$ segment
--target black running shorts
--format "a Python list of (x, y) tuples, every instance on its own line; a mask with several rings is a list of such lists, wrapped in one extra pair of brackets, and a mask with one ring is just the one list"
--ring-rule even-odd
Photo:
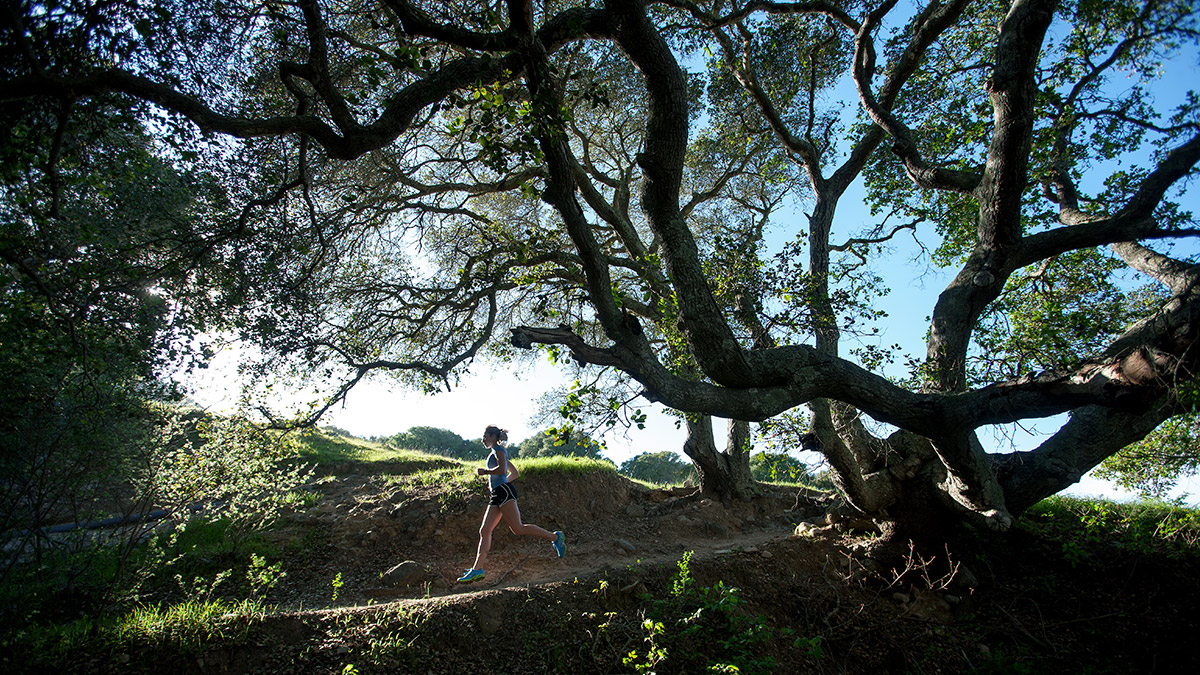
[(489, 505), (499, 507), (511, 500), (514, 501), (517, 499), (517, 492), (513, 486), (509, 483), (504, 483), (491, 489), (491, 497)]

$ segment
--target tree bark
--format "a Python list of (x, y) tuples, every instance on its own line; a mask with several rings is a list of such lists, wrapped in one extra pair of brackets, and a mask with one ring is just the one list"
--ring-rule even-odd
[(695, 464), (699, 476), (701, 492), (719, 499), (723, 502), (747, 500), (757, 492), (749, 465), (749, 429), (747, 421), (731, 421), (726, 450), (722, 451), (717, 449), (712, 426), (712, 418), (706, 414), (687, 418), (688, 435), (682, 450)]

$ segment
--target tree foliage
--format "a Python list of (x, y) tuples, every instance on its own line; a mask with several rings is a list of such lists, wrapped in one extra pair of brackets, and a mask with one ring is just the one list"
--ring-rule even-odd
[[(206, 224), (203, 270), (219, 301), (238, 310), (231, 327), (262, 349), (261, 373), (290, 372), (331, 389), (305, 421), (310, 423), (370, 372), (384, 370), (420, 388), (449, 386), (479, 358), (514, 359), (531, 346), (637, 387), (641, 397), (686, 412), (691, 456), (705, 489), (734, 497), (751, 491), (748, 424), (808, 407), (808, 428), (849, 505), (872, 516), (901, 513), (911, 529), (963, 520), (1002, 530), (1025, 509), (1181, 413), (1179, 385), (1196, 377), (1198, 336), (1194, 216), (1179, 199), (1200, 158), (1200, 97), (1186, 91), (1169, 110), (1154, 101), (1153, 81), (1172, 57), (1194, 55), (1198, 21), (1191, 3), (1175, 0), (950, 0), (903, 8), (897, 2), (731, 3), (694, 0), (558, 0), (536, 3), (296, 0), (267, 7), (237, 0), (113, 2), (94, 12), (77, 3), (28, 4), (5, 16), (0, 104), (37, 132), (48, 169), (34, 182), (55, 193), (55, 134), (96, 101), (120, 101), (184, 168), (227, 167), (221, 189), (238, 207)], [(910, 238), (953, 276), (930, 308), (925, 348), (898, 365), (872, 335), (889, 309), (885, 260), (900, 235)], [(988, 454), (979, 430), (1062, 413), (1069, 421), (1032, 451)], [(834, 219), (839, 203), (861, 178), (879, 222), (850, 225)], [(734, 420), (723, 451), (713, 439), (711, 415)]]
[(602, 459), (601, 451), (604, 447), (586, 435), (578, 433), (571, 433), (561, 434), (554, 430), (545, 430), (534, 435), (520, 443), (517, 447), (519, 451), (518, 456), (523, 457), (539, 457), (554, 456), (583, 457), (595, 459)]
[(1125, 448), (1104, 460), (1095, 472), (1098, 477), (1113, 480), (1116, 484), (1145, 498), (1168, 500), (1181, 478), (1195, 475), (1200, 469), (1200, 453), (1196, 442), (1200, 435), (1200, 420), (1194, 412), (1186, 415), (1169, 419), (1143, 439)]
[(750, 466), (754, 478), (759, 481), (812, 483), (816, 480), (805, 464), (791, 455), (784, 453), (759, 452), (752, 455), (750, 459)]
[(479, 441), (468, 441), (450, 430), (425, 426), (415, 426), (404, 432), (399, 433), (386, 440), (388, 444), (401, 448), (421, 451), (464, 460), (478, 460), (487, 457), (487, 451)]
[[(224, 322), (220, 309), (228, 276), (216, 259), (211, 221), (229, 217), (226, 187), (200, 165), (181, 166), (146, 127), (147, 108), (115, 95), (76, 100), (5, 102), (0, 111), (6, 133), (0, 145), (0, 403), (0, 528), (6, 544), (0, 562), (0, 581), (17, 596), (5, 598), (3, 614), (70, 611), (95, 615), (117, 602), (133, 602), (143, 573), (132, 551), (156, 528), (155, 518), (167, 513), (184, 522), (204, 507), (206, 516), (226, 518), (233, 542), (268, 522), (280, 497), (299, 481), (299, 471), (281, 467), (280, 444), (244, 421), (207, 419), (179, 408), (180, 395), (166, 375), (181, 366), (201, 367), (210, 353), (203, 347), (192, 349), (193, 337)], [(85, 48), (62, 33), (45, 46), (74, 67), (86, 67)], [(12, 64), (14, 43), (4, 40), (5, 70)]]
[(621, 463), (618, 472), (629, 477), (651, 483), (669, 485), (682, 484), (689, 480), (695, 480), (695, 470), (691, 464), (683, 460), (678, 452), (667, 450), (654, 452), (647, 452), (636, 455)]

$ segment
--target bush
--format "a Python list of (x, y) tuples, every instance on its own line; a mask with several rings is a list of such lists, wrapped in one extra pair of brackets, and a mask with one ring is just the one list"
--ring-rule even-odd
[[(291, 455), (290, 444), (240, 418), (211, 418), (195, 410), (162, 404), (147, 404), (136, 444), (127, 445), (109, 470), (104, 500), (89, 504), (89, 509), (63, 512), (66, 517), (76, 519), (56, 528), (36, 527), (17, 534), (7, 551), (10, 558), (0, 596), (0, 614), (6, 629), (19, 632), (26, 625), (98, 616), (139, 601), (144, 584), (153, 579), (160, 589), (165, 569), (179, 575), (179, 585), (197, 586), (195, 579), (205, 573), (213, 577), (213, 588), (230, 572), (224, 562), (220, 569), (191, 573), (189, 559), (207, 556), (182, 547), (179, 538), (188, 530), (204, 531), (206, 525), (217, 524), (217, 544), (232, 555), (222, 558), (227, 563), (239, 555), (244, 544), (269, 525), (294, 496), (294, 490), (308, 475), (302, 467), (283, 461)], [(267, 570), (259, 570), (258, 582), (266, 584)], [(159, 530), (164, 523), (175, 530), (165, 535)]]
[(815, 478), (808, 469), (807, 465), (786, 453), (761, 452), (751, 456), (750, 465), (752, 475), (756, 480), (764, 482), (782, 482), (811, 484), (815, 482)]
[(694, 466), (689, 462), (684, 460), (679, 454), (671, 451), (660, 451), (643, 453), (633, 457), (621, 464), (619, 472), (631, 478), (661, 485), (677, 485), (684, 484), (689, 478), (695, 481), (696, 473)]

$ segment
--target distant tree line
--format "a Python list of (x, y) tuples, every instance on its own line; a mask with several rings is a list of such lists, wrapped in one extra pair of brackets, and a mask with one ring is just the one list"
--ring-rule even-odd
[[(489, 453), (479, 439), (465, 439), (456, 433), (447, 429), (424, 426), (414, 426), (403, 432), (376, 440), (393, 447), (420, 451), (463, 460), (483, 460)], [(560, 435), (553, 430), (544, 430), (521, 442), (511, 442), (507, 444), (509, 457), (569, 456), (602, 459), (602, 444), (583, 434)]]
[[(487, 451), (479, 440), (469, 440), (448, 429), (425, 426), (416, 426), (392, 436), (373, 439), (393, 447), (425, 452), (462, 460), (480, 461), (487, 457)], [(639, 454), (619, 464), (618, 472), (627, 477), (656, 484), (695, 484), (697, 478), (694, 465), (677, 452), (666, 450)], [(525, 458), (555, 456), (580, 457), (603, 459), (602, 444), (585, 435), (561, 436), (553, 429), (540, 432), (525, 440), (507, 444), (510, 458)], [(761, 452), (751, 456), (750, 465), (754, 479), (761, 482), (796, 482), (827, 489), (833, 488), (826, 472), (815, 473), (803, 462), (784, 452)]]
[[(694, 465), (674, 450), (642, 453), (627, 460), (620, 465), (619, 472), (628, 477), (656, 484), (697, 484), (697, 475)], [(753, 478), (760, 482), (795, 482), (823, 489), (833, 489), (827, 471), (813, 472), (808, 465), (786, 453), (776, 452), (761, 452), (751, 456), (750, 467)]]

